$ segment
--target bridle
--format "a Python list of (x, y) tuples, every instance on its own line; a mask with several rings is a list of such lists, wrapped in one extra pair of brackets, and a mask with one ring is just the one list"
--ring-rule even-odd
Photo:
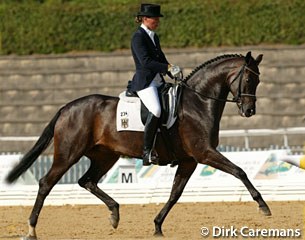
[[(250, 94), (242, 93), (241, 87), (242, 83), (242, 81), (245, 70), (247, 70), (256, 75), (257, 76), (261, 75), (259, 74), (261, 73), (256, 72), (247, 66), (246, 62), (241, 68), (239, 72), (236, 76), (231, 82), (229, 85), (231, 89), (231, 85), (239, 78), (238, 89), (237, 95), (235, 97), (234, 95), (233, 101), (238, 103), (241, 102), (241, 98), (244, 97), (250, 97), (254, 98), (255, 101), (256, 99), (256, 95), (252, 94)], [(248, 80), (247, 78), (246, 81)]]
[(237, 95), (232, 98), (234, 99), (222, 99), (216, 98), (209, 96), (203, 94), (197, 91), (188, 85), (186, 81), (184, 80), (183, 79), (182, 75), (176, 79), (179, 83), (180, 84), (198, 95), (202, 97), (218, 101), (224, 102), (241, 103), (241, 98), (244, 97), (251, 97), (255, 99), (256, 101), (256, 95), (252, 94), (250, 94), (242, 93), (242, 88), (241, 90), (242, 85), (242, 81), (244, 74), (245, 70), (247, 70), (256, 75), (257, 76), (259, 76), (261, 74), (253, 70), (247, 66), (247, 63), (245, 63), (241, 68), (239, 72), (229, 85), (231, 87), (232, 84), (238, 79), (239, 79)]

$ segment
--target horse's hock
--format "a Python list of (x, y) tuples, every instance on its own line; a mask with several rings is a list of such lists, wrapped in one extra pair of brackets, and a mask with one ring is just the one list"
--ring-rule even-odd
[[(85, 95), (96, 93), (108, 95), (117, 95), (126, 88), (127, 81), (133, 76), (134, 66), (129, 50), (124, 52), (104, 54), (92, 54), (33, 56), (0, 56), (0, 136), (36, 136), (40, 135), (45, 125), (62, 105), (72, 100)], [(260, 66), (261, 74), (260, 78), (261, 82), (257, 91), (257, 112), (255, 116), (247, 119), (240, 117), (236, 105), (227, 102), (221, 123), (221, 130), (234, 129), (272, 129), (304, 126), (305, 108), (305, 47), (289, 47), (246, 47), (240, 48), (218, 49), (166, 50), (168, 61), (183, 67), (185, 77), (195, 67), (208, 60), (220, 55), (230, 53), (240, 53), (245, 55), (247, 51), (252, 50), (253, 55), (264, 54), (263, 60)], [(282, 145), (284, 141), (278, 136), (273, 137), (255, 137), (251, 142), (252, 147), (268, 147), (272, 145)], [(0, 151), (23, 151), (29, 148), (33, 142), (1, 142)], [(237, 146), (243, 146), (243, 139), (235, 137), (228, 139), (221, 139), (221, 144)], [(304, 137), (297, 135), (289, 140), (290, 145), (303, 145)]]

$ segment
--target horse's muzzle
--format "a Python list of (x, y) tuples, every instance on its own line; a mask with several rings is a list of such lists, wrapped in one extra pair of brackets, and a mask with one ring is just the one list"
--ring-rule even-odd
[(250, 117), (256, 114), (256, 111), (255, 106), (248, 107), (245, 105), (241, 104), (239, 108), (239, 112), (242, 117)]

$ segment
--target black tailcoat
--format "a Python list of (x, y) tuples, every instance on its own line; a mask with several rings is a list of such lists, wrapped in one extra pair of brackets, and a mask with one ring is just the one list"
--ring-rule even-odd
[(158, 36), (155, 33), (154, 37), (155, 45), (154, 44), (149, 36), (145, 30), (140, 26), (137, 31), (133, 34), (131, 42), (131, 49), (135, 64), (136, 68), (136, 72), (130, 84), (130, 90), (135, 92), (143, 89), (149, 86), (152, 81), (158, 72), (159, 73), (166, 74), (168, 70), (168, 62), (163, 52), (162, 52)]

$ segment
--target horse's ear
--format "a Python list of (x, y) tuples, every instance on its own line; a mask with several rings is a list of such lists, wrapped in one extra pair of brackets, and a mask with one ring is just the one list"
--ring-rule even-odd
[(263, 58), (263, 54), (262, 54), (258, 55), (258, 56), (255, 61), (257, 64), (258, 65), (259, 65)]
[(247, 65), (248, 64), (249, 64), (251, 60), (252, 56), (251, 58), (251, 51), (249, 51), (246, 55), (245, 60)]

